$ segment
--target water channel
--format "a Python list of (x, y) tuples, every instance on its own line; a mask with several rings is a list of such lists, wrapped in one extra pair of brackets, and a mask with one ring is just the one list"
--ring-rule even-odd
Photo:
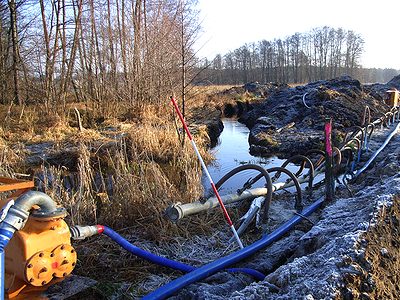
[[(210, 150), (213, 154), (216, 160), (209, 166), (209, 171), (215, 183), (221, 178), (221, 177), (234, 168), (240, 165), (252, 163), (267, 168), (279, 166), (285, 161), (274, 156), (269, 158), (258, 157), (254, 156), (249, 153), (249, 144), (248, 142), (249, 130), (244, 124), (240, 123), (235, 119), (221, 119), (224, 125), (224, 129), (219, 137), (218, 144)], [(241, 172), (227, 181), (223, 186), (221, 190), (221, 194), (234, 193), (237, 189), (242, 187), (245, 182), (251, 177), (253, 177), (260, 174), (256, 171), (249, 170)], [(260, 180), (252, 187), (261, 187), (266, 183), (262, 180)], [(206, 188), (208, 194), (209, 192), (207, 179), (203, 175), (203, 183)]]

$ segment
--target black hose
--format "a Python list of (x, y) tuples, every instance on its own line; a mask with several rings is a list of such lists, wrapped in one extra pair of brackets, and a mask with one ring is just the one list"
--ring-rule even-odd
[(355, 136), (357, 136), (360, 131), (361, 133), (361, 140), (360, 138), (361, 144), (359, 148), (362, 148), (364, 139), (364, 128), (363, 128), (359, 126), (354, 126), (355, 130), (356, 129), (358, 130), (353, 131), (350, 137), (350, 141), (351, 140), (355, 138)]
[[(308, 164), (310, 168), (309, 177), (310, 175), (309, 184), (310, 185), (308, 185), (310, 189), (312, 188), (314, 176), (314, 167), (312, 161), (307, 157), (303, 155), (295, 155), (286, 160), (281, 166), (282, 168), (286, 168), (287, 165), (291, 162), (298, 160), (306, 161)], [(303, 170), (304, 169), (300, 167), (299, 171), (295, 174), (297, 178), (300, 175)], [(279, 178), (280, 174), (278, 171), (274, 176), (274, 178)]]
[(333, 152), (337, 154), (336, 155), (334, 154), (334, 158), (337, 158), (335, 159), (334, 172), (335, 174), (339, 171), (342, 159), (342, 154), (339, 148), (335, 147), (332, 147), (333, 151)]
[(392, 124), (390, 123), (391, 121), (392, 116), (393, 118), (393, 112), (390, 111), (385, 114), (388, 125)]
[[(325, 152), (323, 150), (317, 149), (311, 149), (304, 153), (304, 156), (308, 157), (312, 154), (317, 154), (323, 156), (320, 159), (315, 162), (314, 166), (314, 170), (321, 165), (325, 158)], [(303, 161), (303, 165), (304, 164), (307, 162)]]
[(266, 169), (268, 173), (275, 172), (284, 173), (290, 177), (293, 181), (295, 185), (297, 194), (298, 195), (294, 198), (296, 199), (295, 204), (295, 208), (297, 211), (301, 211), (303, 207), (302, 202), (302, 198), (301, 187), (299, 182), (296, 176), (290, 171), (284, 168), (280, 167), (273, 167), (273, 168)]
[(381, 125), (385, 127), (388, 127), (388, 123), (386, 118), (387, 118), (385, 114), (384, 117), (383, 115), (380, 119), (381, 121)]
[[(375, 124), (371, 123), (367, 126), (368, 141), (370, 139), (372, 134), (375, 129)], [(368, 128), (371, 128), (371, 131), (368, 132)]]
[[(346, 146), (341, 150), (342, 154), (342, 156), (347, 158), (346, 163), (346, 169), (349, 170), (354, 159), (354, 149), (348, 146)], [(349, 153), (349, 155), (345, 155), (348, 153)]]
[(360, 140), (356, 138), (353, 138), (351, 139), (345, 143), (342, 147), (342, 149), (353, 144), (354, 142), (358, 145), (356, 145), (357, 149), (357, 154), (359, 150), (360, 152), (360, 144), (361, 144)]
[[(361, 126), (365, 126), (363, 125), (367, 124), (371, 123), (371, 115), (369, 106), (366, 106), (364, 110), (363, 119), (362, 123), (361, 121)], [(367, 112), (368, 114), (368, 119), (367, 119), (368, 121), (366, 122)]]
[(230, 178), (240, 172), (251, 169), (259, 171), (261, 173), (256, 177), (261, 176), (258, 178), (260, 178), (264, 177), (266, 181), (267, 195), (266, 193), (264, 204), (264, 220), (266, 223), (268, 216), (268, 214), (272, 197), (273, 190), (272, 181), (268, 173), (265, 169), (260, 166), (252, 164), (248, 164), (246, 165), (242, 165), (235, 168), (230, 171), (223, 176), (215, 185), (218, 190), (229, 178)]

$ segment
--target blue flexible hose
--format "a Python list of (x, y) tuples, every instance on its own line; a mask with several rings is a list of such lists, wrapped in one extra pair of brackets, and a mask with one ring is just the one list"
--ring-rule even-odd
[(276, 230), (252, 244), (229, 255), (203, 266), (172, 281), (142, 298), (143, 300), (156, 299), (164, 299), (172, 295), (184, 287), (190, 284), (203, 279), (231, 265), (248, 257), (263, 248), (268, 246), (279, 239), (295, 226), (302, 221), (304, 216), (309, 216), (324, 203), (324, 199), (321, 198), (303, 210), (301, 215), (296, 215), (282, 225)]
[(7, 245), (10, 239), (12, 238), (14, 231), (10, 230), (6, 230), (9, 229), (6, 225), (2, 226), (0, 224), (0, 227), (5, 227), (8, 229), (0, 228), (0, 300), (4, 300), (5, 296), (5, 248)]
[[(150, 252), (144, 250), (130, 243), (125, 239), (113, 230), (107, 226), (103, 226), (104, 230), (103, 233), (109, 237), (123, 248), (133, 254), (139, 257), (154, 263), (160, 265), (167, 267), (187, 273), (191, 272), (197, 269), (197, 268), (186, 264), (163, 257), (154, 254)], [(258, 271), (253, 269), (245, 268), (233, 268), (226, 271), (233, 272), (241, 272), (251, 276), (258, 280), (263, 280), (265, 277), (265, 275)]]

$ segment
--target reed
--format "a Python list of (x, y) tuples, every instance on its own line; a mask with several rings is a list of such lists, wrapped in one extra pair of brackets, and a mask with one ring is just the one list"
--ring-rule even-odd
[[(113, 102), (109, 109), (89, 103), (67, 104), (67, 114), (43, 115), (40, 105), (20, 107), (14, 105), (0, 107), (0, 115), (4, 116), (8, 122), (0, 125), (0, 150), (3, 176), (9, 174), (12, 170), (25, 172), (29, 166), (24, 166), (25, 143), (53, 142), (52, 149), (46, 151), (61, 152), (63, 156), (72, 155), (71, 160), (75, 162), (75, 167), (43, 163), (36, 171), (36, 181), (38, 188), (48, 194), (69, 211), (68, 221), (72, 224), (83, 224), (104, 223), (117, 229), (128, 227), (141, 228), (140, 232), (151, 237), (164, 239), (176, 234), (185, 235), (192, 225), (186, 224), (179, 226), (172, 225), (163, 218), (163, 211), (170, 204), (178, 201), (187, 202), (200, 198), (204, 192), (201, 182), (201, 167), (188, 141), (184, 142), (184, 137), (168, 99), (157, 104), (136, 105), (134, 108), (126, 103)], [(187, 103), (188, 123), (203, 157), (208, 163), (213, 159), (207, 150), (209, 139), (206, 127), (199, 120), (218, 116), (215, 106), (223, 100), (212, 96), (222, 88), (194, 88)], [(84, 129), (80, 131), (76, 125), (76, 116), (72, 112), (76, 106), (83, 119)], [(207, 217), (204, 222), (197, 220), (197, 225), (207, 232)], [(113, 128), (114, 137), (105, 131), (106, 127)], [(15, 145), (22, 145), (20, 149)]]

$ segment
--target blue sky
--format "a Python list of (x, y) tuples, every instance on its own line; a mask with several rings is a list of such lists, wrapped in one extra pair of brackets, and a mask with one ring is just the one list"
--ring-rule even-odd
[(365, 41), (365, 52), (361, 60), (362, 66), (367, 67), (393, 68), (400, 69), (400, 36), (398, 32), (400, 25), (400, 0), (382, 0), (378, 1), (364, 0), (332, 0), (328, 1), (322, 0), (229, 0), (199, 0), (200, 18), (202, 22), (203, 31), (197, 44), (200, 56), (212, 58), (219, 53), (223, 54), (239, 47), (245, 43), (256, 42), (264, 39), (271, 40), (275, 38), (283, 38), (297, 32), (306, 32), (313, 28), (327, 25), (336, 28), (341, 27), (347, 30), (352, 30), (362, 35)]

